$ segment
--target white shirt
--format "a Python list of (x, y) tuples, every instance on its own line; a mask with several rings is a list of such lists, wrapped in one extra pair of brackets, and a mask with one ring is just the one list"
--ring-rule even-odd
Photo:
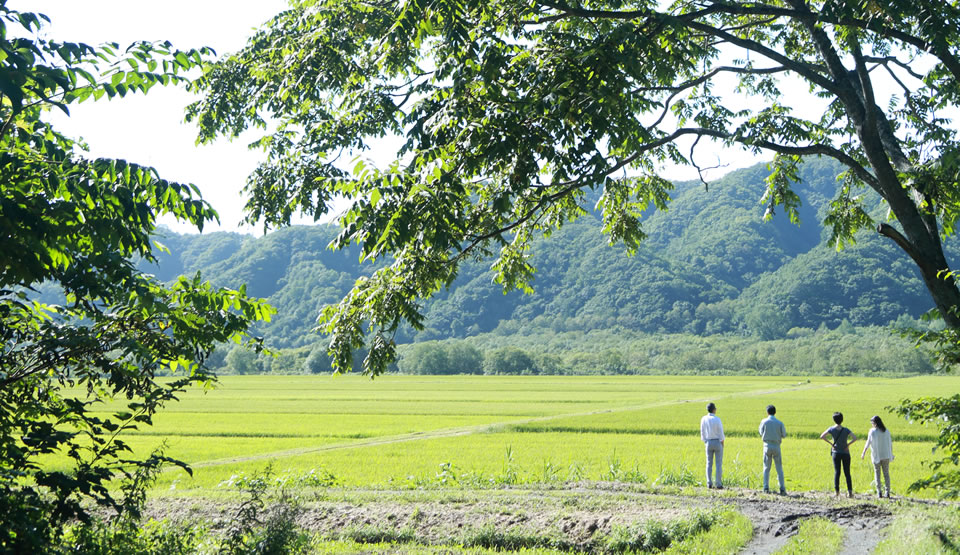
[(701, 435), (701, 440), (706, 443), (709, 440), (716, 439), (722, 441), (725, 439), (721, 419), (714, 414), (710, 413), (702, 417), (700, 425)]
[(892, 439), (889, 430), (881, 431), (877, 428), (873, 428), (868, 432), (867, 445), (871, 446), (871, 452), (872, 462), (875, 464), (883, 460), (892, 460), (893, 456), (892, 449)]

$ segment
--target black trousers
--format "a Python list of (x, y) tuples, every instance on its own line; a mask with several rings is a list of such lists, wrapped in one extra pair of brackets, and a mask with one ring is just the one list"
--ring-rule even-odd
[(847, 490), (852, 493), (852, 482), (850, 469), (851, 463), (851, 456), (849, 452), (845, 453), (839, 453), (833, 452), (832, 456), (835, 470), (834, 481), (835, 490), (838, 494), (840, 490), (840, 481), (841, 465), (846, 480)]

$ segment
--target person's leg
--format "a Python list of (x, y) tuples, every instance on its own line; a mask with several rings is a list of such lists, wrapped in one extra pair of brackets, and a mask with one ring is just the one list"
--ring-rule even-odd
[(785, 485), (785, 481), (783, 469), (782, 464), (782, 455), (781, 451), (777, 448), (775, 455), (775, 461), (776, 469), (778, 476), (779, 486), (781, 495), (786, 493)]
[(769, 478), (771, 463), (772, 455), (770, 449), (764, 446), (763, 457), (763, 492), (769, 492)]
[(852, 486), (851, 469), (850, 471), (851, 460), (851, 456), (849, 452), (842, 454), (841, 459), (844, 475), (846, 482), (848, 494), (852, 496), (853, 492)]
[(713, 488), (712, 475), (712, 459), (711, 442), (708, 440), (705, 444), (705, 450), (706, 464), (705, 469), (708, 488)]
[[(891, 493), (891, 482), (890, 478), (889, 469), (890, 459), (883, 459), (880, 463), (883, 472), (886, 488), (886, 492), (888, 498)], [(878, 491), (879, 489), (879, 474), (878, 476)]]
[(875, 475), (875, 481), (876, 489), (878, 497), (882, 497), (881, 474), (882, 461), (880, 462), (874, 463)]
[(723, 448), (723, 444), (718, 442), (717, 448), (715, 452), (716, 458), (716, 475), (715, 484), (717, 488), (723, 488), (722, 473)]
[(832, 453), (832, 457), (835, 471), (834, 480), (835, 493), (839, 496), (839, 490), (841, 467), (841, 455), (838, 453)]

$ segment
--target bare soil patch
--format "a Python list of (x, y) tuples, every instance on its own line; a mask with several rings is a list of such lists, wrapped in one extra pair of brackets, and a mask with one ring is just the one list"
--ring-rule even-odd
[(843, 554), (869, 554), (882, 538), (882, 531), (894, 519), (890, 501), (876, 502), (872, 498), (834, 499), (828, 495), (815, 493), (795, 494), (787, 496), (776, 496), (748, 491), (744, 497), (735, 501), (736, 507), (754, 523), (754, 537), (741, 553), (748, 554), (762, 554), (773, 553), (784, 545), (798, 530), (800, 523), (807, 518), (823, 517), (841, 526), (846, 532)]
[[(877, 502), (874, 498), (839, 499), (818, 492), (777, 496), (749, 490), (727, 489), (719, 492), (690, 488), (683, 490), (655, 490), (627, 484), (590, 482), (563, 486), (551, 489), (517, 488), (490, 490), (325, 490), (309, 493), (303, 500), (303, 509), (297, 523), (305, 529), (331, 536), (353, 529), (405, 530), (413, 533), (419, 543), (447, 543), (472, 530), (488, 527), (510, 533), (548, 535), (565, 540), (568, 544), (586, 549), (598, 534), (609, 534), (615, 526), (629, 526), (651, 520), (668, 521), (688, 517), (696, 511), (732, 506), (750, 518), (754, 525), (754, 537), (742, 552), (751, 554), (772, 553), (793, 536), (804, 519), (818, 516), (829, 518), (847, 531), (847, 553), (869, 553), (882, 537), (882, 531), (892, 520), (892, 505), (898, 500)], [(167, 498), (153, 500), (147, 516), (191, 523), (200, 520), (209, 521), (214, 530), (226, 528), (239, 509), (239, 502), (216, 502), (195, 498)]]

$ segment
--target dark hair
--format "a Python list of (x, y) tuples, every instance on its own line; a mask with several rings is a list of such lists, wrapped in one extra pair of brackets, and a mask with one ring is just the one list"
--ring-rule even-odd
[(833, 415), (833, 419), (836, 424), (838, 425), (842, 424), (843, 420), (843, 416), (841, 412), (835, 412)]
[(714, 413), (716, 409), (716, 407), (714, 403), (713, 402), (709, 402), (706, 406), (706, 410), (710, 413)]
[(885, 432), (886, 428), (882, 420), (879, 416), (875, 415), (870, 420), (881, 432)]
[(768, 415), (772, 415), (776, 414), (776, 410), (775, 406), (771, 404), (766, 407), (766, 411)]

